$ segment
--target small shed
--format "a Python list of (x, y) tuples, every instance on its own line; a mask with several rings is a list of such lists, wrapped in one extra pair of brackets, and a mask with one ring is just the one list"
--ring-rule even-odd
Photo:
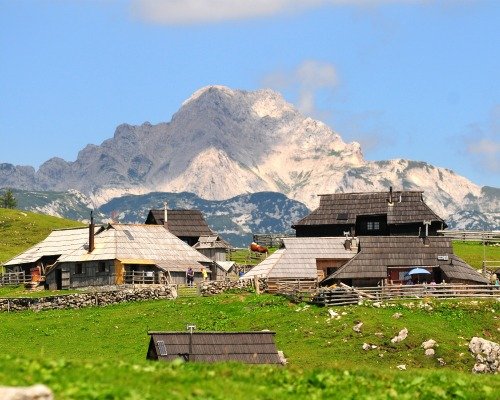
[(225, 241), (218, 235), (206, 235), (200, 236), (198, 242), (192, 247), (209, 258), (217, 262), (222, 261), (226, 261), (228, 252), (232, 247), (229, 243)]
[(148, 332), (150, 339), (147, 355), (147, 359), (154, 360), (172, 361), (179, 358), (192, 362), (215, 362), (234, 361), (252, 364), (281, 364), (282, 360), (279, 355), (274, 340), (275, 332), (267, 331), (257, 332)]
[(236, 262), (232, 261), (215, 261), (215, 276), (212, 276), (212, 280), (228, 280), (232, 279), (236, 280), (238, 277), (236, 270), (235, 271)]

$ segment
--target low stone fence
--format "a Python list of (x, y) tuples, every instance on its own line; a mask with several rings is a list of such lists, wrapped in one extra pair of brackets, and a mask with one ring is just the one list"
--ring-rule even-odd
[(0, 312), (32, 310), (36, 311), (58, 309), (75, 309), (94, 306), (103, 306), (125, 302), (138, 301), (154, 299), (173, 299), (177, 297), (177, 292), (175, 287), (162, 285), (154, 286), (149, 285), (146, 287), (140, 288), (120, 289), (63, 295), (51, 296), (36, 298), (0, 298)]
[[(229, 290), (240, 289), (247, 289), (254, 288), (254, 281), (249, 279), (250, 280), (224, 281), (208, 281), (200, 283), (200, 294), (204, 296), (209, 296), (218, 294)], [(264, 279), (259, 279), (259, 290), (263, 292), (267, 291), (267, 281)]]

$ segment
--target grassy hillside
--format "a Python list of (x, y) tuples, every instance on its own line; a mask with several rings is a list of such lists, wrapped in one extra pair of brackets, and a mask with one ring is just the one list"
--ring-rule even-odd
[(0, 263), (4, 262), (32, 246), (45, 238), (52, 230), (57, 229), (83, 226), (82, 223), (65, 219), (13, 209), (6, 209), (0, 208)]
[(489, 261), (497, 261), (500, 266), (500, 246), (496, 245), (489, 245), (483, 246), (483, 244), (478, 242), (473, 242), (453, 241), (453, 245), (454, 253), (465, 261), (470, 265), (476, 269), (482, 268), (482, 263), (483, 259)]
[[(294, 304), (279, 296), (236, 293), (204, 298), (180, 299), (173, 301), (152, 301), (88, 309), (0, 314), (0, 385), (25, 385), (42, 382), (53, 388), (58, 399), (303, 399), (341, 398), (350, 399), (437, 399), (442, 398), (495, 399), (500, 390), (500, 381), (497, 376), (478, 376), (470, 372), (474, 362), (467, 349), (467, 343), (474, 335), (500, 342), (500, 301), (424, 302), (416, 301), (383, 308), (368, 306), (339, 307), (334, 310), (341, 314), (339, 319), (331, 319), (327, 309)], [(185, 331), (186, 324), (195, 324), (198, 331), (240, 331), (269, 329), (276, 332), (277, 347), (285, 353), (289, 363), (286, 367), (256, 366), (227, 363), (216, 365), (152, 362), (145, 359), (149, 339), (147, 330)], [(435, 357), (426, 357), (420, 344), (431, 338), (438, 342)], [(409, 332), (408, 339), (394, 345), (390, 339), (406, 326)], [(363, 342), (376, 345), (375, 349), (367, 351), (362, 349)], [(359, 321), (363, 322), (361, 333), (354, 332), (352, 328)], [(406, 364), (406, 371), (400, 371), (396, 366)], [(392, 316), (397, 312), (403, 314), (399, 319)], [(440, 364), (436, 358), (443, 358), (445, 365)]]

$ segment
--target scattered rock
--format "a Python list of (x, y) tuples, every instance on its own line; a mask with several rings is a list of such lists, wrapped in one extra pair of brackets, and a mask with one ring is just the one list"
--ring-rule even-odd
[(402, 365), (399, 365), (396, 367), (400, 370), (406, 370), (406, 365), (404, 364), (400, 364)]
[(397, 319), (401, 318), (403, 314), (398, 312), (392, 315), (392, 317), (396, 319)]
[(328, 309), (328, 312), (330, 316), (331, 319), (336, 318), (340, 316), (339, 314), (331, 309)]
[(425, 355), (428, 356), (434, 356), (435, 354), (435, 350), (433, 348), (429, 348), (425, 350)]
[(284, 355), (284, 352), (279, 350), (278, 351), (278, 357), (280, 361), (280, 362), (282, 365), (286, 365), (287, 364), (287, 360)]
[(361, 328), (363, 324), (363, 322), (361, 322), (357, 323), (352, 329), (356, 332), (359, 333), (361, 332)]
[(434, 348), (437, 344), (436, 340), (430, 339), (421, 344), (421, 348), (422, 346), (425, 350)]
[(380, 308), (381, 306), (381, 302), (374, 302), (373, 305), (373, 307)]
[(403, 328), (399, 333), (399, 334), (391, 339), (392, 344), (393, 343), (397, 343), (402, 341), (407, 338), (408, 332), (407, 328)]
[(5, 400), (53, 400), (54, 398), (52, 391), (48, 387), (39, 384), (29, 387), (0, 387), (0, 399)]
[(437, 358), (438, 363), (442, 366), (446, 365), (446, 363), (443, 358)]
[(371, 345), (367, 343), (363, 343), (362, 347), (364, 351), (365, 350), (366, 351), (371, 349)]
[(469, 349), (474, 356), (475, 356), (476, 362), (472, 370), (476, 373), (496, 373), (500, 372), (500, 345), (494, 342), (478, 337), (473, 337), (469, 344)]

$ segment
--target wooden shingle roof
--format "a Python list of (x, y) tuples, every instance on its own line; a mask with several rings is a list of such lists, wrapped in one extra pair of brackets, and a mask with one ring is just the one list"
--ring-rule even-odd
[(351, 225), (356, 223), (356, 217), (366, 215), (378, 216), (387, 215), (387, 224), (400, 224), (418, 222), (426, 220), (444, 222), (424, 202), (422, 197), (423, 191), (394, 191), (392, 194), (392, 203), (389, 202), (389, 192), (347, 193), (340, 193), (320, 195), (320, 203), (318, 208), (292, 226), (295, 227), (299, 226), (324, 225)]
[(167, 210), (167, 222), (165, 226), (164, 210), (150, 210), (145, 224), (152, 224), (163, 225), (173, 234), (178, 237), (193, 237), (198, 238), (201, 236), (212, 236), (214, 234), (206, 222), (200, 210)]
[(46, 238), (22, 253), (7, 261), (2, 265), (10, 266), (36, 262), (44, 256), (59, 256), (68, 254), (88, 243), (89, 235), (89, 227), (84, 227), (82, 228), (77, 228), (57, 230), (52, 231)]
[(246, 273), (241, 279), (251, 278), (255, 276), (270, 278), (304, 278), (317, 279), (317, 260), (348, 260), (355, 256), (357, 252), (357, 246), (355, 245), (348, 251), (344, 246), (346, 238), (342, 237), (301, 237), (297, 238), (283, 238), (284, 248), (280, 249)]
[(486, 279), (466, 263), (454, 255), (450, 239), (443, 237), (427, 237), (425, 245), (422, 238), (416, 237), (394, 236), (370, 236), (366, 237), (359, 237), (359, 253), (338, 270), (326, 278), (323, 282), (340, 279), (351, 279), (374, 278), (383, 279), (387, 277), (387, 267), (440, 267), (448, 278), (474, 281), (480, 283), (487, 283)]
[(171, 361), (178, 358), (183, 358), (187, 361), (194, 362), (212, 362), (235, 361), (253, 364), (281, 364), (274, 340), (275, 332), (265, 331), (259, 332), (195, 332), (191, 334), (187, 332), (147, 332), (151, 336), (147, 355), (147, 359)]
[(153, 264), (165, 269), (173, 270), (178, 269), (185, 270), (190, 266), (194, 268), (201, 268), (200, 262), (211, 263), (209, 259), (194, 249), (159, 225), (133, 224), (110, 224), (95, 236), (95, 249), (90, 253), (83, 247), (60, 258), (59, 262), (78, 262), (102, 260), (119, 260), (124, 263)]

